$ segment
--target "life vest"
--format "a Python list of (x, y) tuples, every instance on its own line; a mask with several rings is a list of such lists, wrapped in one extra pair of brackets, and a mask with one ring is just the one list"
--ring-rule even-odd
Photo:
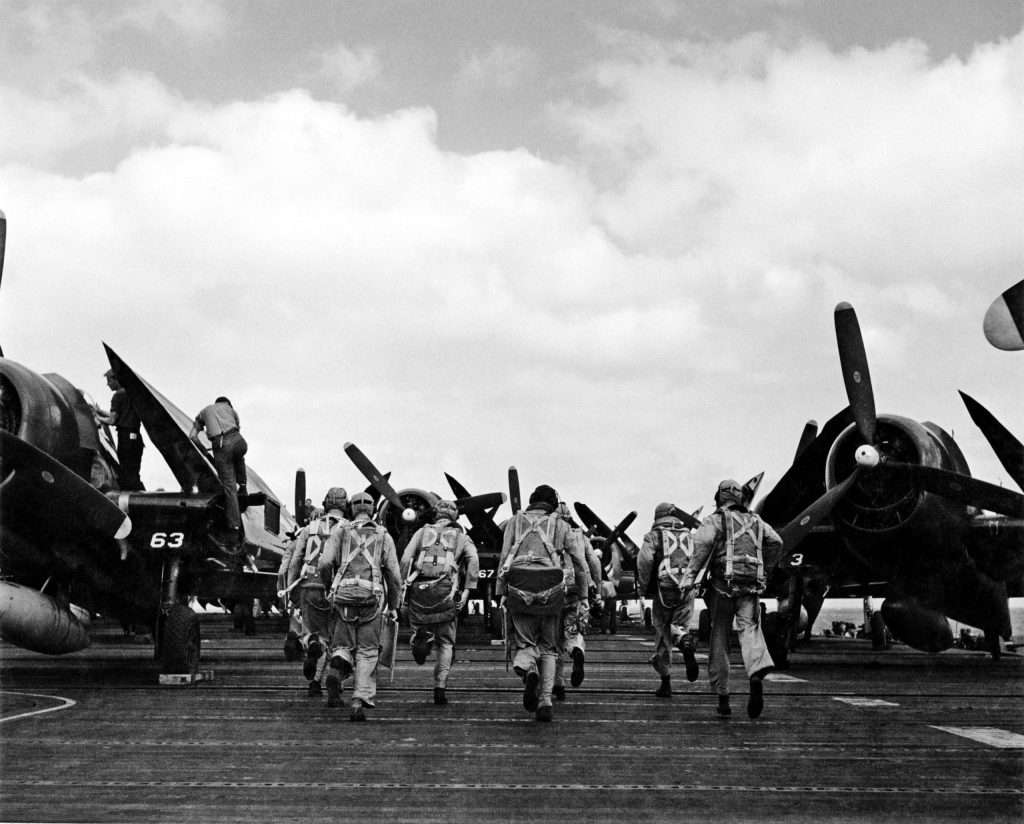
[(724, 560), (724, 578), (731, 594), (760, 593), (765, 590), (766, 580), (763, 558), (764, 524), (756, 514), (741, 510), (726, 509), (721, 511), (725, 535)]
[(513, 529), (513, 541), (498, 574), (506, 588), (506, 603), (510, 611), (536, 615), (559, 614), (563, 607), (567, 589), (571, 587), (575, 579), (572, 564), (564, 558), (564, 552), (553, 547), (560, 516), (556, 514), (546, 515), (521, 512), (516, 514), (510, 528)]
[(683, 603), (684, 597), (682, 583), (693, 549), (691, 532), (683, 527), (664, 527), (654, 528), (657, 539), (653, 569), (654, 573), (648, 585), (648, 594), (658, 597), (664, 607), (673, 608)]
[(458, 611), (457, 593), (459, 580), (455, 559), (461, 529), (453, 524), (445, 525), (429, 525), (423, 528), (418, 549), (406, 580), (406, 595), (411, 621), (417, 624), (444, 623), (454, 618)]
[(320, 583), (318, 571), (318, 562), (326, 542), (334, 528), (340, 523), (347, 523), (339, 516), (332, 516), (324, 515), (307, 526), (307, 537), (304, 548), (303, 563), (300, 574), (301, 579)]
[(339, 566), (333, 580), (329, 598), (334, 603), (352, 606), (367, 606), (381, 603), (384, 595), (381, 561), (386, 530), (382, 527), (365, 520), (346, 528), (342, 537)]

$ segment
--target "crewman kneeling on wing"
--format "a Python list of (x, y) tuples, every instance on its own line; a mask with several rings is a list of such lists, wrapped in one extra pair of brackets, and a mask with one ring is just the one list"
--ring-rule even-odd
[(349, 524), (344, 516), (348, 495), (343, 487), (331, 487), (323, 500), (323, 513), (301, 529), (294, 541), (286, 550), (282, 559), (280, 581), (281, 588), (287, 591), (292, 602), (297, 604), (300, 616), (300, 633), (290, 633), (288, 644), (295, 635), (304, 659), (302, 672), (308, 683), (308, 695), (313, 696), (320, 695), (327, 656), (326, 645), (330, 638), (330, 606), (325, 595), (325, 586), (318, 569), (319, 561), (328, 539), (332, 532)]
[(342, 707), (342, 691), (345, 680), (351, 675), (354, 679), (350, 719), (354, 721), (366, 721), (365, 708), (374, 706), (376, 679), (383, 620), (396, 621), (401, 588), (401, 579), (394, 541), (385, 529), (371, 520), (374, 500), (367, 494), (359, 491), (350, 498), (351, 523), (331, 533), (317, 566), (322, 580), (329, 587), (327, 598), (331, 605), (331, 648), (326, 683), (329, 707)]
[(682, 589), (683, 577), (692, 553), (691, 534), (681, 520), (673, 514), (676, 508), (671, 502), (656, 505), (652, 527), (644, 537), (637, 559), (637, 591), (652, 601), (652, 622), (655, 633), (655, 651), (648, 661), (661, 677), (661, 684), (655, 694), (659, 697), (671, 698), (671, 648), (676, 647), (682, 652), (688, 681), (694, 682), (699, 674), (693, 635), (689, 629), (694, 599), (693, 589)]
[(728, 642), (734, 619), (737, 627), (743, 662), (750, 681), (750, 690), (747, 708), (750, 718), (757, 718), (763, 710), (763, 678), (774, 666), (760, 626), (759, 594), (764, 591), (767, 574), (781, 558), (782, 540), (776, 531), (756, 514), (745, 509), (743, 490), (736, 480), (721, 481), (715, 496), (716, 509), (693, 534), (694, 549), (683, 579), (683, 587), (693, 587), (698, 574), (708, 562), (709, 585), (705, 589), (705, 598), (711, 614), (709, 669), (710, 682), (718, 697), (718, 715), (730, 716)]
[(458, 524), (458, 511), (454, 502), (442, 499), (434, 505), (435, 517), (434, 523), (420, 528), (412, 537), (404, 550), (400, 566), (405, 586), (405, 601), (413, 634), (411, 640), (413, 656), (418, 665), (424, 664), (432, 646), (437, 646), (437, 655), (434, 670), (434, 704), (447, 705), (446, 689), (453, 659), (458, 614), (468, 603), (470, 592), (476, 587), (479, 575), (479, 560), (475, 545)]
[[(585, 678), (585, 633), (589, 626), (590, 602), (597, 597), (595, 581), (600, 580), (601, 568), (600, 561), (582, 530), (572, 517), (568, 505), (563, 501), (559, 501), (558, 509), (559, 517), (570, 527), (570, 538), (577, 548), (572, 557), (581, 556), (585, 562), (581, 567), (573, 569), (576, 575), (585, 577), (586, 584), (580, 583), (575, 592), (567, 592), (562, 617), (561, 645), (556, 662), (555, 680), (553, 688), (553, 697), (564, 702), (566, 695), (564, 672), (566, 663), (571, 662), (570, 684), (574, 687), (580, 686)], [(587, 597), (578, 597), (577, 592), (587, 592)]]
[(537, 720), (549, 723), (553, 717), (551, 705), (555, 674), (555, 665), (560, 646), (562, 612), (568, 591), (575, 591), (578, 598), (586, 595), (578, 591), (575, 570), (583, 567), (583, 558), (574, 561), (573, 555), (578, 552), (567, 525), (557, 514), (558, 499), (556, 491), (548, 485), (541, 485), (531, 494), (527, 509), (514, 515), (506, 524), (495, 589), (510, 617), (507, 639), (514, 649), (513, 668), (524, 684), (523, 705), (528, 711), (535, 711)]

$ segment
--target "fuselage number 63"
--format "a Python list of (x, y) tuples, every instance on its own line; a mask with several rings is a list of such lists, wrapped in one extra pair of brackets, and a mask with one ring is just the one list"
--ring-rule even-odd
[(184, 533), (180, 532), (156, 532), (151, 535), (150, 547), (156, 549), (169, 548), (174, 549), (182, 547), (184, 542)]

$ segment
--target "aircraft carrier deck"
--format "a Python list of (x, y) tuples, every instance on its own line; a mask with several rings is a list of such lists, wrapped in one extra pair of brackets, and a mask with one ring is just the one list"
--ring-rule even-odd
[(865, 640), (816, 639), (794, 654), (790, 671), (769, 677), (763, 717), (753, 721), (745, 715), (747, 685), (735, 650), (733, 714), (727, 721), (716, 717), (701, 647), (701, 679), (690, 685), (677, 667), (671, 701), (653, 696), (659, 680), (646, 662), (654, 641), (639, 623), (620, 625), (618, 635), (589, 635), (585, 682), (555, 706), (555, 722), (541, 724), (521, 707), (521, 685), (505, 669), (503, 649), (480, 635), (457, 650), (446, 708), (432, 704), (431, 666), (416, 667), (406, 646), (401, 647), (393, 685), (382, 684), (368, 723), (350, 723), (346, 710), (328, 710), (323, 699), (307, 698), (299, 664), (283, 661), (281, 632), (268, 622), (249, 638), (233, 630), (230, 618), (206, 616), (203, 625), (203, 665), (214, 678), (191, 686), (160, 686), (151, 646), (126, 639), (113, 627), (82, 652), (54, 659), (0, 644), (0, 819), (7, 821), (314, 821), (517, 822), (808, 821), (1024, 821), (1024, 659), (1012, 654), (995, 663), (983, 653), (953, 650), (934, 657), (899, 647), (876, 653)]

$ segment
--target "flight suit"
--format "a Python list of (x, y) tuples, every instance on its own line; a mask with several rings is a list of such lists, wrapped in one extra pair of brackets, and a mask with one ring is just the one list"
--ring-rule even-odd
[[(445, 690), (452, 664), (456, 638), (458, 610), (465, 606), (470, 593), (477, 585), (479, 574), (479, 561), (476, 546), (457, 524), (447, 517), (441, 516), (429, 527), (423, 527), (414, 534), (405, 548), (400, 564), (401, 579), (406, 582), (406, 599), (408, 603), (409, 585), (415, 585), (419, 577), (415, 568), (419, 553), (444, 549), (442, 539), (453, 542), (450, 574), (454, 575), (456, 586), (461, 581), (456, 609), (450, 619), (434, 622), (416, 620), (414, 608), (410, 610), (410, 622), (414, 638), (430, 635), (437, 652), (434, 670), (434, 685), (436, 689)], [(429, 549), (424, 548), (425, 537), (438, 539)]]
[[(580, 685), (584, 679), (585, 634), (589, 626), (590, 612), (590, 604), (588, 598), (582, 598), (575, 593), (567, 595), (566, 606), (562, 615), (562, 645), (556, 661), (554, 690), (554, 696), (564, 699), (565, 694), (564, 671), (567, 661), (572, 663), (571, 685), (575, 687)], [(582, 568), (573, 570), (577, 576), (582, 575), (586, 576), (586, 583), (577, 587), (577, 592), (585, 592), (591, 597), (596, 597), (596, 582), (601, 578), (601, 563), (589, 541), (580, 528), (570, 526), (572, 540), (578, 544), (586, 563)]]
[[(381, 589), (374, 603), (361, 606), (352, 606), (340, 603), (329, 592), (328, 599), (331, 603), (331, 647), (328, 680), (329, 694), (331, 677), (337, 678), (339, 683), (344, 682), (350, 673), (353, 677), (352, 713), (364, 706), (373, 707), (376, 690), (376, 672), (380, 647), (382, 624), (385, 612), (396, 615), (401, 591), (401, 577), (394, 541), (388, 533), (381, 529), (376, 539), (379, 543), (379, 574)], [(375, 526), (367, 512), (357, 512), (350, 524), (332, 532), (320, 557), (318, 568), (322, 580), (332, 588), (347, 547), (357, 541), (356, 532)]]
[[(699, 572), (709, 563), (709, 584), (704, 593), (711, 616), (711, 632), (709, 662), (709, 674), (712, 687), (720, 697), (729, 695), (729, 675), (728, 642), (734, 619), (737, 628), (743, 663), (749, 678), (759, 680), (775, 666), (767, 648), (760, 624), (759, 594), (764, 590), (764, 578), (781, 557), (782, 541), (777, 532), (757, 515), (736, 504), (729, 504), (708, 516), (693, 534), (694, 549), (684, 577), (684, 586), (692, 587)], [(761, 537), (761, 578), (740, 581), (730, 573), (727, 554), (728, 536), (726, 518), (743, 521)]]

